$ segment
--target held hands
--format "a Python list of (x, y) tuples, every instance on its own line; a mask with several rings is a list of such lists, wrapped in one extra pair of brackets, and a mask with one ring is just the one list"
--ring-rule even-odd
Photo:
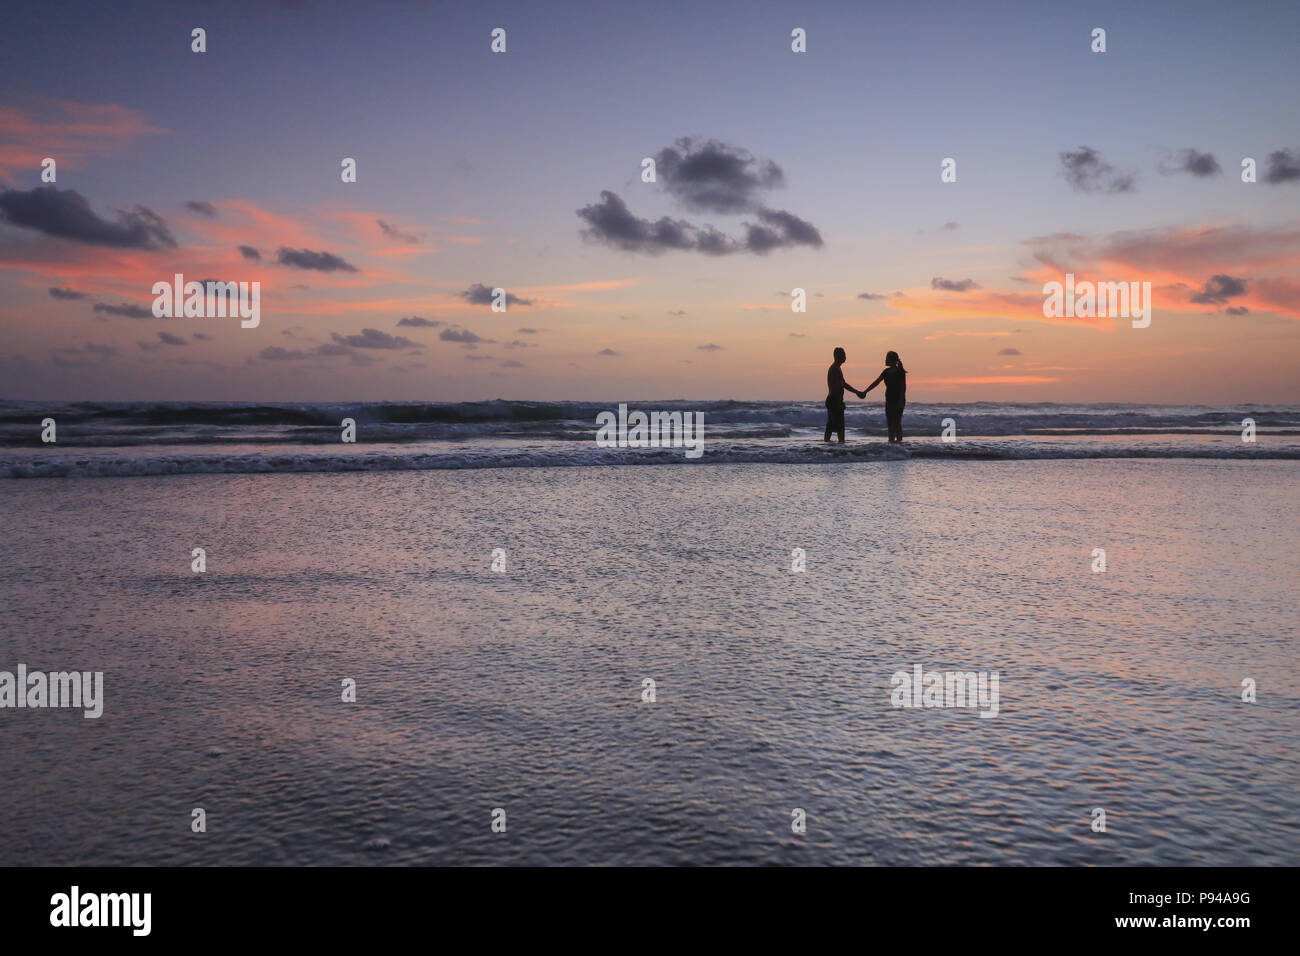
[(856, 392), (857, 396), (861, 399), (865, 398), (866, 392), (865, 390), (860, 390)]

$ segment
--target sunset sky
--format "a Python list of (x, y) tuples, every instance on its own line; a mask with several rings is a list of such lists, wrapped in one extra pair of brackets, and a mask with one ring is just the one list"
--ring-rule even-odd
[[(511, 3), (393, 3), (9, 4), (0, 16), (0, 398), (130, 400), (821, 399), (832, 348), (848, 349), (848, 381), (865, 387), (891, 348), (904, 357), (913, 401), (1300, 403), (1300, 5), (1292, 3)], [(242, 330), (234, 319), (152, 318), (150, 287), (174, 275), (262, 283), (261, 327)], [(1071, 272), (1082, 280), (1152, 282), (1152, 325), (1135, 330), (1128, 319), (1044, 319), (1042, 286)], [(506, 313), (494, 313), (475, 291), (501, 286), (513, 297)], [(642, 158), (657, 158), (657, 183), (641, 182)], [(207, 30), (207, 53), (191, 53), (192, 28)], [(1107, 53), (1090, 52), (1092, 28), (1106, 29)], [(357, 183), (340, 181), (343, 158), (357, 159)], [(41, 183), (42, 158), (57, 160), (57, 182)], [(790, 51), (793, 28), (807, 30), (807, 53)], [(807, 290), (807, 313), (790, 311), (793, 288)], [(956, 159), (957, 182), (939, 181), (943, 158)], [(1243, 157), (1256, 160), (1258, 182), (1241, 182)], [(495, 27), (506, 29), (507, 53), (490, 52)]]

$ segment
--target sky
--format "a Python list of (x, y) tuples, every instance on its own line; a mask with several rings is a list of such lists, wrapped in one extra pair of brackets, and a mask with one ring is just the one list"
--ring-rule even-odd
[[(175, 401), (821, 399), (833, 348), (847, 349), (846, 378), (864, 388), (893, 348), (907, 364), (912, 401), (1300, 403), (1300, 5), (1292, 3), (587, 3), (300, 2), (6, 4), (0, 20), (0, 399)], [(152, 286), (174, 276), (261, 283), (261, 324), (251, 329), (230, 318), (154, 318)], [(1044, 285), (1070, 273), (1079, 281), (1151, 282), (1152, 319), (1144, 329), (1124, 317), (1044, 317)], [(507, 290), (506, 311), (491, 310), (492, 288)], [(343, 159), (356, 160), (356, 182), (343, 182)], [(206, 52), (193, 52), (192, 29), (205, 30)], [(1241, 181), (1245, 157), (1255, 160), (1256, 182)], [(1106, 52), (1092, 51), (1094, 28), (1105, 29)], [(55, 182), (42, 180), (43, 159), (55, 159)], [(491, 50), (495, 28), (505, 30), (505, 53)], [(806, 51), (792, 51), (794, 29), (806, 31)], [(941, 181), (943, 160), (955, 160), (955, 181)], [(792, 311), (794, 289), (805, 290), (806, 311)], [(642, 181), (644, 159), (655, 160), (655, 182)]]

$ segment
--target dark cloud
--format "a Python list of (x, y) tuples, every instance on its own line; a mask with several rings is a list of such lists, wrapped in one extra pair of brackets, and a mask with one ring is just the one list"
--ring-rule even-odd
[(654, 222), (634, 216), (621, 198), (611, 191), (601, 191), (601, 202), (578, 210), (577, 215), (588, 223), (589, 227), (581, 233), (584, 239), (609, 245), (625, 251), (658, 254), (671, 249), (691, 249), (695, 244), (692, 227), (687, 223), (664, 217)]
[(198, 213), (209, 218), (215, 218), (219, 214), (216, 208), (211, 202), (191, 200), (185, 203), (186, 208)]
[(96, 313), (102, 313), (131, 318), (155, 318), (151, 309), (125, 303), (116, 306), (103, 303), (96, 303), (91, 310)]
[(933, 277), (931, 283), (931, 288), (937, 290), (960, 292), (968, 291), (979, 287), (977, 283), (970, 279), (956, 280), (951, 280), (939, 277)]
[(465, 356), (465, 359), (478, 361), (493, 360), (493, 356), (489, 355), (474, 355), (470, 354)]
[(1022, 353), (1017, 348), (1004, 348), (998, 352), (998, 356), (1020, 356)]
[(530, 343), (521, 341), (516, 339), (504, 344), (503, 348), (507, 349), (526, 348), (533, 348), (540, 347), (535, 343)]
[(950, 222), (945, 222), (942, 228), (946, 231), (951, 231), (955, 230), (959, 228), (959, 223), (955, 221), (948, 221)]
[(385, 236), (391, 239), (412, 244), (420, 243), (419, 236), (403, 232), (381, 219), (376, 219), (376, 222)]
[(55, 288), (53, 287), (48, 289), (48, 294), (56, 299), (65, 300), (80, 300), (88, 297), (87, 293), (80, 292), (69, 288)]
[(97, 215), (83, 196), (74, 190), (60, 190), (52, 185), (27, 191), (9, 190), (0, 193), (0, 219), (18, 227), (34, 229), (51, 236), (104, 246), (147, 249), (174, 248), (177, 244), (161, 217), (146, 207), (138, 206), (131, 212), (116, 210), (116, 222), (110, 222)]
[(697, 350), (708, 351), (716, 351), (723, 350), (723, 347), (712, 343), (697, 346)]
[(1215, 274), (1206, 282), (1202, 291), (1191, 295), (1190, 301), (1201, 304), (1225, 304), (1229, 298), (1245, 294), (1246, 280), (1232, 277), (1225, 274)]
[(334, 332), (331, 337), (335, 343), (353, 348), (394, 350), (419, 347), (418, 343), (401, 336), (394, 336), (373, 328), (365, 328), (360, 335), (341, 335)]
[(1250, 310), (1246, 307), (1230, 307), (1225, 310), (1227, 314), (1236, 316), (1248, 314)]
[[(88, 342), (84, 347), (64, 347), (51, 350), (51, 360), (54, 365), (66, 368), (84, 368), (102, 364), (119, 354), (119, 350), (115, 347)], [(16, 364), (27, 365), (26, 360), (18, 355)]]
[[(352, 366), (372, 366), (375, 360), (370, 356), (347, 344), (335, 342), (322, 344), (311, 350), (289, 349), (278, 346), (268, 346), (259, 353), (260, 358), (267, 361), (294, 361), (325, 357), (347, 357)], [(335, 335), (336, 339), (344, 337)]]
[(157, 333), (162, 344), (174, 346), (187, 346), (188, 342), (184, 338), (164, 331), (161, 331)]
[(727, 255), (737, 252), (741, 247), (737, 241), (721, 232), (711, 226), (707, 226), (697, 232), (694, 244), (694, 248), (704, 254), (716, 256)]
[(1124, 193), (1135, 190), (1135, 174), (1119, 172), (1103, 159), (1098, 151), (1082, 145), (1077, 151), (1059, 153), (1063, 172), (1067, 181), (1076, 192), (1088, 192)]
[(1161, 161), (1158, 168), (1162, 174), (1167, 175), (1183, 172), (1188, 173), (1199, 178), (1205, 178), (1222, 174), (1222, 170), (1217, 160), (1212, 154), (1199, 152), (1192, 148), (1184, 148), (1178, 152), (1171, 161)]
[(261, 258), (260, 252), (254, 247), (246, 245), (240, 245), (238, 248), (243, 258), (250, 260), (260, 260)]
[(860, 293), (856, 298), (867, 300), (884, 300), (890, 297), (884, 294), (866, 293)]
[(746, 252), (763, 255), (774, 249), (802, 245), (820, 247), (824, 244), (820, 233), (812, 224), (786, 211), (761, 208), (757, 210), (760, 224), (746, 223), (744, 240), (736, 240), (711, 226), (697, 227), (688, 222), (665, 217), (653, 221), (634, 216), (619, 196), (607, 190), (601, 192), (601, 202), (578, 210), (577, 215), (588, 223), (589, 228), (582, 230), (581, 235), (587, 241), (604, 244), (620, 250), (657, 255), (670, 250), (693, 251), (715, 256)]
[(200, 341), (212, 341), (212, 336), (202, 333), (197, 332), (193, 334), (193, 338)]
[(756, 209), (758, 194), (784, 185), (783, 171), (771, 160), (760, 161), (746, 150), (711, 139), (703, 142), (690, 137), (682, 137), (655, 156), (657, 180), (667, 192), (689, 209), (722, 213), (735, 213)]
[(604, 356), (616, 356), (618, 353), (613, 350), (609, 348), (606, 348), (597, 353), (597, 355)]
[[(84, 347), (64, 347), (50, 350), (52, 364), (64, 368), (88, 368), (103, 364), (119, 354), (119, 350), (114, 347), (88, 342)], [(16, 356), (12, 363), (24, 367), (29, 364), (23, 356)]]
[(296, 250), (285, 247), (281, 247), (278, 251), (278, 263), (296, 268), (327, 272), (338, 271), (357, 272), (356, 268), (338, 256), (327, 252), (318, 252), (306, 249)]
[(439, 320), (432, 320), (418, 316), (411, 316), (398, 319), (397, 326), (420, 327), (436, 327), (445, 324)]
[(1279, 150), (1271, 153), (1268, 158), (1268, 167), (1264, 176), (1264, 181), (1273, 184), (1300, 180), (1300, 148)]
[(308, 358), (311, 353), (300, 350), (292, 350), (277, 346), (270, 346), (263, 349), (259, 354), (262, 359), (270, 361), (278, 361)]
[(746, 245), (750, 252), (764, 254), (773, 249), (799, 245), (808, 245), (819, 249), (824, 243), (818, 230), (810, 223), (786, 211), (762, 209), (758, 213), (762, 226), (751, 224), (747, 226)]
[(516, 329), (518, 334), (538, 334), (538, 330), (533, 328), (525, 328)]
[[(491, 305), (494, 300), (492, 289), (480, 283), (475, 283), (458, 295), (471, 304), (480, 305)], [(528, 306), (533, 304), (532, 300), (523, 299), (507, 291), (505, 295), (505, 305), (519, 305)]]
[(485, 339), (467, 329), (444, 329), (439, 336), (439, 340), (467, 344), (473, 344), (491, 342), (496, 340)]

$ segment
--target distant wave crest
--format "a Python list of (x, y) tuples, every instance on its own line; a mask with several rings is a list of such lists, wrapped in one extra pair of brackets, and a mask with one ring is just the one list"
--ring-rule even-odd
[[(338, 443), (341, 420), (352, 418), (365, 442), (398, 443), (499, 439), (588, 441), (594, 433), (596, 416), (617, 404), (588, 402), (493, 401), (446, 403), (359, 402), (355, 403), (79, 403), (0, 402), (0, 448), (28, 446), (38, 442), (40, 420), (55, 418), (62, 447), (198, 446), (224, 444), (259, 445), (326, 445)], [(962, 437), (1161, 435), (1226, 435), (1240, 431), (1243, 418), (1252, 418), (1261, 434), (1300, 436), (1300, 409), (1282, 406), (1202, 407), (979, 403), (941, 405), (912, 402), (907, 409), (904, 426), (913, 435), (939, 435), (944, 418), (953, 418)], [(703, 412), (708, 435), (732, 440), (815, 436), (825, 423), (825, 409), (821, 402), (661, 401), (628, 401), (630, 409)], [(849, 403), (846, 423), (853, 434), (884, 437), (885, 426), (880, 402)]]

